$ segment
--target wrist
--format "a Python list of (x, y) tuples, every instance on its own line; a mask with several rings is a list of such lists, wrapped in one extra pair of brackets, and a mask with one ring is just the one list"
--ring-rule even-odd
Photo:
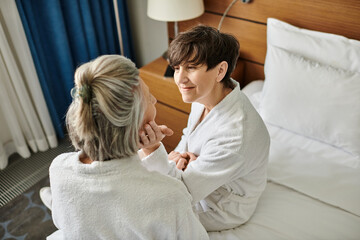
[(145, 155), (146, 156), (150, 155), (150, 154), (159, 148), (161, 144), (159, 143), (156, 144), (150, 147), (144, 148), (142, 148), (142, 150)]

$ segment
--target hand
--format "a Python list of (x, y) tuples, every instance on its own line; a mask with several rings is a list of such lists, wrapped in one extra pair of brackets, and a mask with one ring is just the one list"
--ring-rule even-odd
[(194, 154), (190, 152), (186, 152), (185, 154), (187, 154), (188, 158), (188, 162), (184, 169), (185, 170), (190, 163), (191, 162), (196, 160), (197, 158), (198, 157)]
[(170, 152), (168, 156), (168, 160), (174, 161), (176, 163), (176, 167), (181, 170), (185, 169), (186, 166), (188, 162), (189, 161), (185, 158), (187, 157), (183, 155), (178, 152), (177, 152), (174, 151)]
[(174, 133), (171, 129), (164, 125), (158, 125), (153, 121), (152, 121), (147, 124), (144, 125), (144, 129), (139, 132), (140, 140), (140, 147), (146, 155), (148, 155), (157, 149), (160, 145), (161, 140), (166, 136), (170, 136)]
[(168, 158), (170, 160), (175, 162), (177, 168), (184, 171), (187, 167), (189, 163), (197, 159), (196, 155), (190, 152), (182, 153), (181, 154), (178, 152), (173, 151), (169, 153)]

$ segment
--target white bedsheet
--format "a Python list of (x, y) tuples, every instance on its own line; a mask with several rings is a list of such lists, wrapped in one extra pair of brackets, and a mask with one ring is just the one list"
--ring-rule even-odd
[(247, 223), (235, 229), (219, 232), (213, 232), (209, 233), (211, 240), (232, 240), (243, 239), (266, 240), (297, 239), (301, 240), (320, 239), (329, 240), (360, 239), (360, 218), (339, 208), (329, 205), (293, 190), (275, 183), (269, 182), (260, 200), (254, 215)]
[[(208, 234), (212, 240), (254, 239), (360, 239), (360, 159), (352, 157), (333, 147), (267, 124), (272, 141), (269, 158), (268, 177), (269, 181), (256, 210), (249, 222), (235, 229), (219, 232), (212, 232)], [(261, 84), (257, 83), (257, 87), (249, 89), (248, 95), (254, 106), (258, 106), (259, 95), (257, 91), (261, 90)]]

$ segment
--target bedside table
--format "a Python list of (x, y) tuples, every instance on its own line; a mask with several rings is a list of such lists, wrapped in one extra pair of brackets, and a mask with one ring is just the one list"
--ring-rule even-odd
[(151, 92), (157, 100), (156, 108), (157, 110), (156, 123), (160, 125), (166, 125), (174, 131), (173, 135), (169, 137), (165, 137), (162, 141), (167, 151), (169, 152), (175, 149), (181, 138), (182, 134), (182, 130), (186, 127), (189, 113), (190, 113), (191, 105), (183, 102), (181, 95), (176, 84), (175, 83), (173, 78), (165, 77), (164, 76), (168, 63), (164, 58), (160, 57), (152, 62), (140, 68), (140, 77), (148, 86)]

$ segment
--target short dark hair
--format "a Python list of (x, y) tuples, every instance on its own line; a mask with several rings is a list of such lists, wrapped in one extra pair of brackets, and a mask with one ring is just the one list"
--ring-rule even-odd
[(197, 65), (207, 64), (207, 70), (211, 70), (221, 62), (225, 60), (228, 64), (228, 69), (226, 74), (221, 82), (223, 83), (225, 87), (232, 87), (233, 85), (230, 80), (230, 74), (234, 71), (239, 55), (240, 45), (236, 38), (230, 34), (222, 33), (215, 28), (203, 25), (198, 25), (185, 32), (180, 33), (171, 43), (168, 52), (170, 66), (174, 67), (184, 63), (186, 63)]

